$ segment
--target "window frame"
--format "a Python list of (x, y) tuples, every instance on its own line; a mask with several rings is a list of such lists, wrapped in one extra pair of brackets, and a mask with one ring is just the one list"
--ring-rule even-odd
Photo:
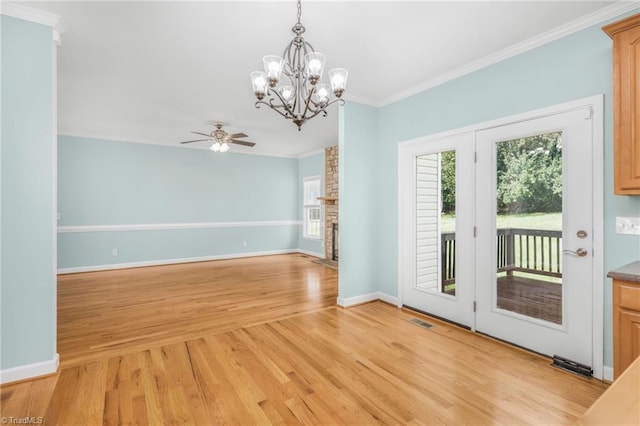
[[(314, 183), (317, 181), (319, 190), (318, 192), (318, 196), (322, 196), (322, 181), (321, 176), (317, 175), (315, 176), (308, 176), (303, 178), (302, 198), (303, 230), (302, 234), (303, 238), (315, 240), (322, 240), (322, 203), (316, 197), (316, 202), (311, 204), (307, 204), (307, 183)], [(309, 211), (317, 209), (319, 213), (318, 224), (318, 234), (316, 235), (309, 233), (310, 224), (309, 215)]]

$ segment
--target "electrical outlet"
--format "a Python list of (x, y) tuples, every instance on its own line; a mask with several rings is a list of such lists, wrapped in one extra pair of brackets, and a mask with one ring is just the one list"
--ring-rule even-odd
[(248, 242), (245, 240), (244, 239), (242, 243), (243, 247), (247, 247), (248, 246)]
[(616, 234), (640, 235), (640, 217), (616, 217)]
[(57, 215), (57, 219), (58, 221), (61, 220), (61, 215), (58, 211)]
[(112, 249), (112, 254), (113, 256), (117, 256), (118, 254), (118, 250), (119, 249), (116, 248)]

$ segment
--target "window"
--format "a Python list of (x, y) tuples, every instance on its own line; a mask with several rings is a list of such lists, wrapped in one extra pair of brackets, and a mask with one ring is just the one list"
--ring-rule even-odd
[(309, 177), (303, 179), (304, 192), (303, 201), (303, 236), (308, 238), (321, 239), (321, 204), (317, 197), (321, 196), (320, 189), (321, 180), (319, 176)]

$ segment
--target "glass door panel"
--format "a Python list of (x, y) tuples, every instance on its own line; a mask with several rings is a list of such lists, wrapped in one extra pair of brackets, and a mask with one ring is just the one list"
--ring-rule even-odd
[(562, 212), (563, 188), (562, 157), (562, 131), (557, 131), (495, 143), (496, 157), (496, 239), (497, 255), (495, 297), (497, 308), (556, 324), (562, 324), (562, 301), (563, 297), (562, 274)]
[(421, 289), (455, 296), (455, 226), (456, 222), (455, 213), (455, 164), (456, 152), (452, 150), (443, 152), (423, 155), (416, 157), (416, 284)]

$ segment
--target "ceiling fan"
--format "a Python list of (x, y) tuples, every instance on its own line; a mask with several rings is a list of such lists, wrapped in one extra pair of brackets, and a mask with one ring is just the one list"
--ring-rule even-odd
[(201, 139), (179, 142), (182, 144), (204, 141), (214, 141), (214, 144), (209, 148), (215, 152), (227, 152), (230, 148), (229, 143), (252, 147), (256, 144), (248, 141), (239, 140), (238, 138), (244, 138), (249, 136), (244, 133), (238, 133), (230, 134), (223, 129), (222, 131), (223, 123), (216, 123), (213, 125), (217, 128), (209, 134), (198, 132), (190, 132), (192, 133), (206, 137), (206, 139)]

